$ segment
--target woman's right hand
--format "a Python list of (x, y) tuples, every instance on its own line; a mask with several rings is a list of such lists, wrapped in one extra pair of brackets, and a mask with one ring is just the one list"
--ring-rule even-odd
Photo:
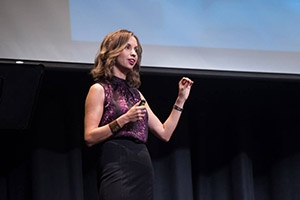
[(125, 114), (129, 122), (133, 122), (143, 119), (143, 118), (145, 115), (147, 111), (146, 110), (146, 106), (144, 105), (140, 105), (140, 102), (142, 101), (137, 102), (133, 107), (132, 107), (128, 110), (126, 114)]

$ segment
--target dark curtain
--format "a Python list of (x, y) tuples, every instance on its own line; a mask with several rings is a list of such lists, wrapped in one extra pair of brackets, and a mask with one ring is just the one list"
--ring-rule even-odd
[[(299, 108), (300, 96), (300, 77), (288, 78), (280, 76), (276, 78), (248, 76), (224, 76), (218, 74), (210, 76), (201, 73), (172, 73), (158, 72), (142, 72), (142, 85), (141, 90), (153, 110), (162, 121), (167, 118), (177, 95), (177, 84), (182, 75), (187, 75), (195, 81), (190, 97), (186, 103), (180, 122), (170, 142), (163, 143), (150, 134), (148, 146), (152, 157), (155, 173), (155, 200), (300, 200), (300, 137)], [(83, 118), (85, 97), (92, 82), (87, 69), (50, 67), (46, 68), (32, 123), (28, 130), (15, 131), (1, 130), (0, 200), (97, 200), (95, 161), (95, 149), (84, 146), (83, 137)]]

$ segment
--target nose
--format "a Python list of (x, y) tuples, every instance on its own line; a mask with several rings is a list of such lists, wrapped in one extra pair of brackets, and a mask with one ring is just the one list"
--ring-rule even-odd
[(137, 53), (135, 49), (132, 49), (131, 54), (132, 56), (136, 57), (137, 55)]

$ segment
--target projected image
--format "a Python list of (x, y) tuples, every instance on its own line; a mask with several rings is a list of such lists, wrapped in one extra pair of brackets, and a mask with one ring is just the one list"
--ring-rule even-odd
[(268, 50), (275, 51), (300, 51), (300, 2), (297, 0), (254, 0), (250, 1), (240, 0), (223, 1), (217, 0), (190, 0), (186, 1), (174, 0), (164, 0), (166, 1), (152, 0), (143, 1), (133, 0), (124, 1), (120, 0), (91, 0), (88, 2), (81, 0), (69, 0), (72, 37), (74, 41), (84, 41), (97, 42), (101, 41), (106, 34), (117, 29), (124, 28), (134, 31), (139, 37), (143, 45), (181, 46), (198, 47), (219, 48), (242, 49)]

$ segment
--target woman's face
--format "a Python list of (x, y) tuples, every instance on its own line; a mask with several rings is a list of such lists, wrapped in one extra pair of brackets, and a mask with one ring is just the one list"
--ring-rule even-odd
[(137, 62), (138, 58), (137, 50), (138, 46), (137, 42), (135, 38), (136, 37), (131, 36), (126, 46), (116, 60), (116, 66), (120, 71), (124, 71), (126, 72), (131, 71)]

